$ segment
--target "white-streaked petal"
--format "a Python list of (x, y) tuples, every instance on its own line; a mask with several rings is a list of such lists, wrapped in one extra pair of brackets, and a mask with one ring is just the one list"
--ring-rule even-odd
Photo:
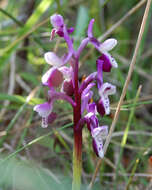
[(107, 137), (108, 133), (108, 126), (100, 126), (96, 128), (94, 128), (91, 132), (91, 134), (94, 140), (96, 149), (99, 157), (102, 158), (104, 157), (103, 146), (103, 140)]
[(119, 67), (118, 66), (118, 62), (117, 64), (116, 60), (111, 56), (112, 55), (107, 52), (104, 52), (104, 53), (108, 58), (110, 61), (111, 65), (115, 68)]
[(41, 124), (42, 128), (47, 128), (48, 126), (48, 117), (42, 117), (42, 123)]
[(51, 52), (48, 52), (44, 54), (45, 61), (49, 64), (55, 67), (59, 67), (62, 66), (63, 62), (55, 53)]
[(105, 96), (103, 97), (110, 95), (117, 93), (116, 92), (116, 87), (113, 85), (109, 83), (105, 83), (100, 87), (99, 92), (100, 97)]
[(42, 77), (42, 84), (47, 85), (48, 80), (51, 74), (56, 68), (53, 67), (47, 71)]
[(41, 117), (48, 117), (49, 115), (52, 111), (52, 104), (47, 102), (45, 102), (45, 103), (37, 105), (33, 108), (34, 110), (34, 111), (38, 112)]
[(93, 115), (94, 117), (94, 113), (93, 112), (89, 112), (89, 113), (85, 115), (85, 118), (90, 119)]
[(95, 138), (100, 141), (104, 139), (105, 139), (108, 134), (108, 126), (100, 126), (98, 127), (93, 129), (91, 133), (93, 138)]
[(99, 48), (101, 52), (108, 51), (112, 50), (117, 44), (117, 40), (113, 38), (105, 40), (103, 43), (102, 42)]
[(94, 145), (95, 151), (100, 158), (103, 158), (104, 157), (103, 146), (103, 142), (102, 138), (98, 139), (96, 137), (92, 139), (94, 140)]
[(98, 150), (98, 154), (101, 159), (102, 157), (103, 159), (104, 155), (103, 149), (99, 149), (101, 150)]
[(105, 109), (105, 115), (109, 115), (110, 113), (110, 104), (108, 96), (100, 98), (102, 99), (103, 105)]

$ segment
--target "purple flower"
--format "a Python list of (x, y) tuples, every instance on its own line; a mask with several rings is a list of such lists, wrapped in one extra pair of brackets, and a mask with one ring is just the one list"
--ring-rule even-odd
[(90, 22), (89, 26), (88, 27), (88, 35), (90, 43), (92, 43), (97, 50), (103, 54), (97, 59), (97, 64), (101, 64), (102, 62), (102, 70), (105, 72), (110, 72), (112, 67), (113, 67), (117, 68), (118, 66), (117, 62), (115, 60), (109, 53), (109, 51), (113, 49), (117, 44), (117, 40), (113, 38), (105, 40), (103, 43), (100, 43), (97, 39), (93, 37), (93, 31), (92, 33), (94, 20), (93, 18)]
[(54, 28), (51, 33), (51, 41), (53, 39), (55, 34), (57, 33), (60, 37), (63, 37), (64, 33), (63, 35), (63, 30), (64, 22), (63, 17), (60, 15), (55, 14), (50, 17), (50, 21), (52, 25)]
[(108, 126), (99, 126), (99, 124), (98, 119), (96, 115), (97, 114), (96, 105), (95, 103), (90, 103), (92, 104), (89, 104), (88, 114), (85, 117), (87, 125), (93, 139), (92, 143), (94, 151), (95, 151), (96, 155), (100, 157), (101, 158), (103, 158), (104, 154), (103, 149), (103, 142), (106, 137), (108, 134)]
[(89, 102), (93, 95), (93, 93), (90, 89), (94, 86), (95, 86), (95, 83), (90, 83), (87, 87), (83, 92), (81, 98), (81, 113), (82, 115), (84, 111), (89, 109), (88, 106), (89, 106)]
[(110, 104), (108, 96), (116, 93), (116, 87), (112, 85), (109, 83), (105, 83), (100, 87), (99, 92), (100, 99), (99, 102), (97, 104), (97, 110), (100, 114), (102, 117), (105, 113), (106, 115), (110, 113)]
[[(34, 111), (38, 112), (42, 119), (42, 127), (47, 127), (49, 123), (53, 122), (56, 118), (56, 114), (52, 112), (53, 108), (53, 102), (58, 99), (64, 100), (71, 104), (73, 109), (74, 125), (74, 135), (82, 135), (82, 128), (84, 125), (86, 123), (91, 135), (93, 148), (97, 156), (103, 158), (104, 154), (103, 148), (104, 140), (108, 134), (108, 126), (100, 126), (98, 118), (99, 113), (102, 117), (110, 113), (110, 106), (109, 95), (116, 93), (116, 87), (111, 84), (107, 82), (103, 83), (103, 72), (110, 72), (112, 67), (117, 68), (117, 63), (114, 59), (109, 53), (117, 44), (117, 40), (112, 38), (105, 41), (101, 44), (93, 35), (93, 27), (94, 19), (91, 20), (88, 27), (88, 36), (82, 40), (77, 50), (74, 50), (73, 46), (74, 40), (70, 36), (74, 29), (72, 28), (67, 28), (67, 27), (62, 16), (55, 13), (51, 18), (51, 23), (53, 27), (51, 34), (51, 39), (53, 39), (56, 34), (64, 39), (67, 45), (67, 52), (60, 58), (53, 52), (48, 52), (44, 54), (44, 59), (51, 67), (42, 77), (42, 84), (49, 87), (48, 94), (48, 102), (34, 106)], [(80, 55), (89, 42), (100, 52), (101, 52), (101, 56), (96, 60), (97, 67), (97, 71), (90, 74), (80, 84), (79, 77), (79, 61)], [(97, 84), (99, 99), (97, 103), (93, 102), (93, 96), (94, 94), (92, 88)], [(81, 140), (80, 141), (75, 143), (81, 143)], [(70, 64), (67, 66), (64, 64)], [(74, 138), (76, 139), (80, 139), (82, 138)]]
[(48, 86), (51, 87), (56, 87), (60, 86), (63, 82), (63, 80), (67, 82), (69, 82), (72, 78), (72, 68), (70, 67), (71, 68), (64, 66), (63, 67), (64, 63), (63, 60), (58, 57), (55, 53), (51, 52), (46, 52), (44, 56), (45, 60), (48, 64), (52, 65), (54, 67), (52, 67), (44, 74), (42, 78), (42, 82), (43, 84)]
[(94, 128), (91, 132), (92, 138), (93, 136), (93, 140), (92, 144), (93, 142), (93, 147), (96, 154), (98, 156), (101, 158), (105, 157), (104, 156), (103, 147), (103, 140), (107, 137), (108, 133), (108, 126), (101, 126)]
[(42, 82), (43, 84), (48, 86), (51, 87), (58, 87), (63, 81), (63, 75), (61, 71), (58, 69), (63, 65), (63, 61), (54, 53), (52, 52), (48, 52), (44, 54), (45, 61), (49, 64), (53, 66), (53, 67), (48, 70), (43, 76), (42, 78)]
[[(53, 39), (55, 34), (57, 33), (60, 37), (64, 37), (64, 26), (65, 26), (63, 17), (61, 15), (55, 14), (50, 17), (50, 21), (53, 27), (54, 27), (51, 33), (51, 40)], [(71, 34), (74, 30), (74, 28), (71, 28), (67, 29), (68, 34)]]
[(42, 118), (42, 127), (45, 128), (48, 126), (49, 119), (48, 121), (49, 116), (51, 116), (51, 113), (53, 108), (52, 105), (52, 101), (50, 104), (49, 102), (45, 102), (45, 103), (37, 105), (34, 107), (34, 111), (38, 112), (39, 114)]

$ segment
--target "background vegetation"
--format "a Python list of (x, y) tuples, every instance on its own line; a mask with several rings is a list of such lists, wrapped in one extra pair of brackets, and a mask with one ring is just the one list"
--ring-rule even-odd
[[(46, 129), (41, 129), (41, 118), (33, 110), (34, 105), (45, 101), (47, 95), (45, 89), (41, 84), (41, 76), (47, 70), (48, 66), (45, 62), (43, 56), (46, 51), (53, 50), (61, 54), (65, 49), (65, 44), (58, 38), (50, 42), (49, 40), (51, 29), (49, 18), (53, 13), (59, 13), (63, 15), (68, 25), (76, 27), (73, 36), (76, 39), (75, 48), (78, 47), (81, 39), (85, 36), (88, 23), (91, 18), (95, 18), (94, 35), (98, 37), (115, 37), (118, 41), (118, 45), (112, 52), (119, 65), (119, 69), (113, 69), (112, 75), (104, 74), (104, 79), (112, 83), (117, 86), (117, 94), (111, 98), (111, 115), (102, 118), (101, 123), (106, 124), (110, 127), (117, 104), (122, 91), (134, 49), (145, 8), (145, 0), (130, 16), (128, 12), (141, 1), (135, 0), (129, 0), (125, 1), (119, 0), (90, 0), (86, 1), (82, 0), (55, 0), (1, 0), (0, 3), (0, 116), (0, 150), (1, 154), (0, 161), (0, 189), (4, 190), (11, 189), (28, 190), (71, 189), (72, 167), (72, 146), (73, 142), (72, 119), (72, 107), (59, 100), (55, 105), (55, 110), (58, 115), (57, 120)], [(152, 6), (151, 8), (137, 59), (136, 65), (126, 96), (125, 101), (121, 109), (120, 115), (109, 147), (94, 184), (93, 189), (152, 189), (152, 148), (152, 103), (152, 67), (151, 63), (152, 53), (152, 42), (151, 33), (152, 25), (151, 20)], [(92, 150), (91, 139), (88, 131), (84, 128), (83, 133), (83, 178), (84, 190), (90, 182), (98, 159)], [(81, 58), (81, 65), (80, 80), (89, 73), (96, 70), (96, 59), (99, 54), (89, 45)], [(137, 93), (140, 84), (142, 87), (138, 98)], [(115, 27), (113, 31), (107, 33), (111, 27)]]

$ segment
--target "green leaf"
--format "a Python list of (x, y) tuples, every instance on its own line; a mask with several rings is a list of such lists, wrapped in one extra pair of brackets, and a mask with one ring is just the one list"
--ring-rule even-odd
[[(26, 102), (26, 98), (28, 97), (24, 97), (19, 95), (12, 95), (4, 94), (0, 93), (0, 101), (9, 100), (11, 102), (22, 104)], [(40, 104), (44, 102), (44, 100), (39, 98), (32, 98), (28, 103), (28, 104), (33, 105)]]
[[(88, 9), (86, 7), (82, 6), (80, 6), (78, 10), (78, 14), (77, 19), (75, 30), (74, 36), (79, 39), (80, 37), (85, 36), (86, 29), (88, 24), (89, 18)], [(76, 47), (78, 47), (78, 44), (76, 44)]]
[(33, 27), (37, 22), (42, 15), (53, 2), (55, 0), (44, 0), (42, 1), (41, 1), (37, 8), (36, 8), (34, 12), (27, 21), (23, 28), (21, 28), (18, 36), (16, 40), (14, 41), (1, 52), (2, 58), (1, 56), (0, 65), (8, 59), (13, 51), (17, 48), (20, 43), (24, 38), (26, 35), (30, 34), (31, 30)]
[(38, 85), (40, 82), (37, 78), (33, 73), (25, 72), (20, 73), (21, 77), (24, 77), (22, 78), (28, 82), (31, 82), (34, 86)]

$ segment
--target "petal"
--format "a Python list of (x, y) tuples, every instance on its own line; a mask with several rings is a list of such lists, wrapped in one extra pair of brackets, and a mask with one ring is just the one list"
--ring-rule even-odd
[(97, 62), (97, 69), (99, 74), (98, 75), (99, 82), (101, 80), (102, 82), (101, 78), (102, 80), (101, 76), (102, 78), (102, 71), (106, 72), (110, 72), (112, 67), (112, 65), (110, 60), (105, 54), (101, 54), (103, 55), (99, 57), (96, 62)]
[(56, 118), (57, 114), (56, 116), (56, 113), (52, 112), (46, 117), (42, 117), (42, 128), (47, 128), (49, 123), (53, 123)]
[(95, 86), (95, 82), (94, 84), (93, 82), (89, 84), (84, 90), (82, 94), (82, 96), (85, 96), (85, 94), (89, 93), (90, 89), (94, 86)]
[(47, 71), (43, 76), (42, 78), (42, 82), (44, 85), (48, 85), (50, 87), (58, 87), (63, 81), (63, 74), (57, 69), (53, 67)]
[(52, 103), (46, 102), (45, 103), (37, 105), (33, 108), (34, 110), (34, 111), (38, 112), (41, 117), (48, 117), (49, 115), (52, 111)]
[(53, 67), (47, 71), (42, 77), (42, 84), (44, 85), (48, 85), (48, 81), (50, 76), (51, 76), (52, 72), (56, 69)]
[(41, 124), (42, 128), (47, 128), (48, 126), (48, 117), (42, 117), (42, 123)]
[(97, 110), (99, 114), (103, 117), (105, 114), (106, 113), (104, 104), (102, 100), (101, 98), (97, 104)]
[(90, 100), (93, 95), (93, 93), (94, 92), (90, 91), (89, 92), (81, 97), (81, 103), (82, 101), (81, 109), (81, 113), (82, 115), (84, 111), (87, 110), (88, 110), (88, 104)]
[(61, 71), (63, 75), (66, 80), (71, 80), (72, 78), (72, 74), (73, 70), (72, 72), (72, 67), (69, 67), (63, 66), (59, 68), (59, 71)]
[(100, 97), (105, 96), (103, 97), (110, 95), (117, 93), (116, 92), (116, 87), (113, 85), (109, 83), (104, 83), (99, 90), (99, 93)]
[(55, 112), (51, 112), (49, 116), (48, 117), (48, 123), (53, 123), (56, 118), (57, 118), (57, 114)]
[(74, 28), (72, 27), (67, 29), (69, 35), (70, 34), (74, 32)]
[(57, 36), (63, 37), (64, 35), (64, 34), (63, 30), (61, 30), (59, 29), (56, 33), (59, 35)]
[(99, 122), (97, 116), (93, 113), (92, 112), (88, 113), (85, 117), (85, 118), (87, 122), (87, 126), (89, 131), (91, 132), (93, 129), (98, 127), (99, 126)]
[(51, 16), (50, 18), (51, 24), (54, 26), (52, 27), (58, 28), (62, 27), (64, 25), (64, 21), (62, 16), (58, 14), (55, 14)]
[(109, 61), (114, 68), (117, 68), (118, 66), (118, 65), (116, 61), (108, 52), (104, 52), (103, 54), (105, 54), (103, 55), (107, 57), (105, 58), (110, 60)]
[(110, 104), (108, 96), (104, 96), (106, 97), (102, 96), (97, 105), (97, 110), (101, 116), (104, 116), (105, 113), (107, 115), (110, 114)]
[(103, 83), (103, 66), (104, 62), (102, 60), (101, 61), (99, 57), (96, 62), (97, 64), (97, 84), (99, 89)]
[(92, 137), (99, 141), (103, 140), (107, 137), (108, 133), (108, 126), (100, 126), (98, 127), (93, 129), (91, 132)]
[(88, 112), (91, 112), (95, 114), (96, 115), (97, 114), (96, 105), (94, 102), (92, 103), (90, 103), (88, 108)]
[(91, 112), (89, 106), (89, 102), (91, 99), (93, 95), (93, 93), (90, 89), (96, 84), (94, 83), (90, 83), (84, 90), (82, 93), (81, 99), (82, 103), (81, 110), (82, 115), (85, 109), (89, 112)]
[(99, 156), (101, 158), (103, 158), (104, 154), (103, 149), (103, 143), (104, 137), (105, 139), (108, 134), (108, 126), (99, 126), (101, 127), (94, 128), (91, 132), (91, 134), (93, 138), (93, 146), (94, 150), (98, 157)]
[(97, 141), (93, 139), (92, 146), (93, 144), (93, 148), (97, 156), (100, 156), (98, 157), (103, 158), (104, 157), (103, 146), (103, 142), (100, 142), (100, 143)]
[(71, 96), (74, 94), (74, 90), (72, 80), (68, 81), (69, 80), (64, 80), (64, 81), (61, 88), (61, 92), (64, 92), (66, 95)]
[(49, 64), (56, 67), (60, 67), (63, 63), (62, 60), (54, 53), (52, 52), (48, 52), (44, 54), (45, 61)]
[(54, 40), (53, 39), (57, 31), (56, 29), (52, 29), (51, 33), (50, 40)]
[(93, 31), (93, 25), (95, 20), (93, 19), (91, 19), (91, 20), (88, 27), (88, 36), (89, 38), (93, 37), (93, 33), (92, 35), (93, 32), (92, 29)]
[(113, 38), (105, 40), (101, 45), (100, 43), (100, 48), (99, 48), (101, 52), (108, 51), (112, 50), (117, 44), (117, 40)]

